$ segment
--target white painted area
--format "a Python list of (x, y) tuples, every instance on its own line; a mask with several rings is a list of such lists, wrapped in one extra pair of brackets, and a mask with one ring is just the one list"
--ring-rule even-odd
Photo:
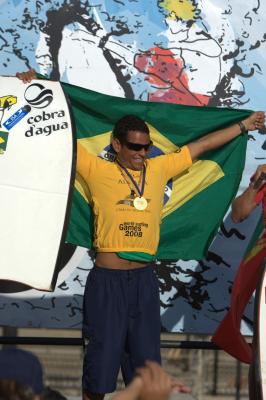
[(78, 86), (82, 86), (95, 91), (116, 96), (124, 97), (124, 92), (117, 80), (115, 75), (103, 54), (103, 49), (99, 48), (100, 38), (93, 35), (83, 29), (75, 31), (69, 28), (65, 28), (63, 31), (63, 37), (58, 59), (59, 59), (60, 71), (61, 76), (66, 77), (68, 82)]
[[(177, 21), (167, 20), (168, 28), (165, 34), (169, 42), (168, 48), (179, 58), (182, 58), (185, 65), (185, 72), (189, 80), (189, 89), (194, 93), (203, 94), (207, 95), (214, 90), (220, 79), (220, 61), (221, 49), (216, 41), (199, 33), (203, 29), (194, 24), (190, 29), (184, 27), (182, 21)], [(208, 73), (208, 79), (202, 79), (202, 77)]]
[(49, 77), (49, 74), (52, 68), (52, 59), (47, 42), (49, 40), (49, 36), (48, 35), (43, 33), (44, 32), (40, 32), (39, 39), (39, 40), (36, 47), (35, 54), (36, 58), (36, 62), (38, 63), (40, 69), (40, 73), (44, 75), (48, 75)]
[[(58, 275), (57, 282), (57, 286), (58, 286), (64, 281), (69, 278), (69, 277), (77, 267), (81, 265), (83, 258), (87, 256), (87, 249), (82, 247), (76, 247), (76, 249), (72, 257), (71, 258), (60, 272)], [(89, 264), (87, 259), (87, 268), (91, 263), (91, 268), (92, 266), (92, 262)]]
[[(105, 49), (109, 50), (114, 58), (120, 59), (124, 67), (123, 73), (126, 73), (125, 67), (129, 67), (132, 73), (136, 73), (136, 69), (133, 66), (136, 48), (132, 47), (126, 46), (112, 39), (108, 41), (103, 49), (99, 47), (100, 41), (105, 31), (101, 31), (101, 36), (94, 35), (85, 29), (81, 24), (75, 23), (64, 28), (63, 35), (58, 57), (60, 75), (63, 80), (75, 85), (106, 94), (121, 97), (125, 97), (124, 91), (117, 80), (117, 78), (110, 65), (104, 56), (103, 50)], [(41, 74), (49, 74), (52, 66), (51, 57), (47, 43), (47, 35), (40, 33), (40, 39), (36, 49), (36, 58), (40, 67)]]

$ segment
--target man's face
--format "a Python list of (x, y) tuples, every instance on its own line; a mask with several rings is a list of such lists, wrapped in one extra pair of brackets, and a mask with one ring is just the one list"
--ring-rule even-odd
[(113, 147), (117, 154), (118, 161), (125, 167), (135, 170), (142, 170), (145, 161), (149, 150), (150, 140), (150, 135), (139, 131), (129, 131), (127, 135), (125, 143), (121, 143), (117, 138), (113, 139), (112, 143)]

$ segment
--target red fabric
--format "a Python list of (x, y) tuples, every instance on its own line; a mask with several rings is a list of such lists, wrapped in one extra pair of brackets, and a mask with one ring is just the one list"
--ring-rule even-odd
[[(255, 200), (256, 204), (258, 204), (261, 202), (262, 202), (263, 212), (264, 230), (264, 238), (266, 239), (266, 185), (265, 183), (257, 194)], [(266, 244), (266, 240), (265, 241)], [(265, 246), (266, 248), (266, 245)]]
[[(212, 341), (222, 349), (240, 361), (250, 364), (253, 360), (252, 349), (243, 336), (240, 331), (241, 320), (246, 306), (255, 289), (257, 284), (260, 267), (266, 255), (266, 243), (265, 228), (263, 234), (252, 249), (247, 255), (240, 265), (232, 287), (230, 309), (218, 327), (212, 339)], [(264, 228), (266, 225), (266, 185), (264, 185), (258, 193), (256, 197), (256, 201), (262, 201), (263, 208)]]

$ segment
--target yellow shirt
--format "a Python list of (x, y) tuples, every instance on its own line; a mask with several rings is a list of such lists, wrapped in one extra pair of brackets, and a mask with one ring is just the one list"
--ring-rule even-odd
[[(125, 179), (116, 163), (104, 160), (87, 152), (79, 143), (78, 146), (77, 172), (87, 184), (90, 194), (90, 202), (94, 215), (94, 248), (99, 252), (143, 252), (152, 255), (156, 253), (159, 241), (161, 219), (165, 186), (169, 179), (177, 175), (188, 168), (193, 163), (187, 146), (182, 147), (178, 152), (159, 156), (146, 160), (146, 174), (144, 196), (148, 202), (147, 208), (141, 211), (136, 209), (130, 196), (129, 178)], [(141, 171), (128, 170), (138, 184), (140, 179)]]

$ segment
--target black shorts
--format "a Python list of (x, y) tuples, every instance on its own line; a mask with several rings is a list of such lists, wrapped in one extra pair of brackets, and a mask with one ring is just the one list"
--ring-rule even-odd
[(83, 370), (83, 390), (94, 393), (109, 393), (115, 391), (120, 365), (126, 385), (133, 378), (135, 368), (143, 365), (146, 359), (161, 362), (160, 353), (160, 307), (158, 281), (152, 266), (147, 266), (142, 268), (130, 270), (115, 270), (95, 266), (89, 274), (84, 292), (83, 329), (83, 335), (85, 347)]

